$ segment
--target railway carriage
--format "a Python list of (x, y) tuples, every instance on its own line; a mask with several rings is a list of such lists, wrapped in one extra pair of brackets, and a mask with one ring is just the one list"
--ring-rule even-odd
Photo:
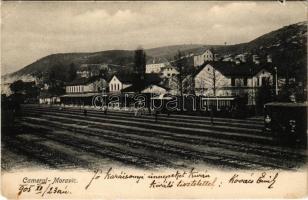
[(265, 104), (265, 131), (269, 133), (280, 143), (284, 145), (291, 146), (302, 147), (307, 148), (307, 118), (308, 104), (307, 102), (303, 103), (285, 103), (273, 102)]
[(229, 96), (231, 97), (215, 97), (195, 96), (183, 95), (183, 99), (179, 96), (169, 96), (166, 94), (159, 97), (153, 98), (151, 99), (157, 101), (162, 101), (163, 107), (166, 111), (166, 105), (171, 101), (174, 103), (176, 100), (178, 105), (178, 110), (169, 111), (173, 113), (179, 112), (187, 114), (196, 115), (212, 115), (222, 117), (245, 117), (247, 113), (247, 101), (245, 101), (245, 98), (235, 97)]
[(246, 113), (247, 107), (247, 101), (244, 99), (246, 98), (230, 96), (217, 97), (213, 97), (199, 96), (195, 98), (196, 104), (194, 108), (193, 105), (192, 99), (188, 98), (184, 100), (186, 111), (192, 114), (197, 113), (203, 115), (210, 115), (214, 114), (215, 116), (224, 117), (239, 117), (237, 118), (245, 117), (247, 112)]

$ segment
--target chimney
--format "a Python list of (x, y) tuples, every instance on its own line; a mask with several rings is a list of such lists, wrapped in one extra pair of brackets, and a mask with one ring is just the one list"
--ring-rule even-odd
[(272, 63), (272, 56), (271, 55), (267, 55), (267, 61), (268, 63)]
[(255, 55), (252, 56), (253, 61), (255, 64), (259, 64), (260, 63), (258, 55), (253, 54)]

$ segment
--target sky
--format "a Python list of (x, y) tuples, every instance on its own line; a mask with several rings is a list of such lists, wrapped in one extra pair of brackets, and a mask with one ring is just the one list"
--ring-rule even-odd
[(35, 61), (50, 54), (73, 52), (92, 52), (115, 49), (134, 49), (138, 47), (149, 48), (180, 44), (225, 44), (235, 44), (250, 41), (264, 34), (287, 25), (307, 20), (306, 2), (287, 2), (283, 4), (277, 1), (269, 2), (202, 2), (198, 1), (194, 2), (183, 1), (179, 2), (63, 2), (52, 1), (48, 2), (16, 2), (1, 2), (1, 74), (14, 72)]

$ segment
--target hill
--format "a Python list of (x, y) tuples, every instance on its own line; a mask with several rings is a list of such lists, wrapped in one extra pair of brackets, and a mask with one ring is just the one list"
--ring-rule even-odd
[[(307, 71), (306, 67), (307, 59), (306, 57), (307, 53), (307, 22), (301, 22), (287, 26), (286, 26), (261, 36), (249, 42), (233, 45), (203, 45), (199, 44), (177, 45), (154, 48), (145, 50), (148, 58), (155, 57), (163, 57), (168, 59), (172, 59), (179, 49), (187, 54), (196, 53), (208, 48), (212, 48), (215, 52), (222, 56), (222, 55), (248, 53), (255, 53), (261, 55), (272, 54), (274, 64), (277, 65), (280, 75), (293, 75), (303, 81), (306, 77)], [(94, 64), (99, 63), (104, 63), (132, 67), (134, 60), (134, 50), (111, 50), (109, 51), (105, 51), (90, 53), (63, 53), (50, 55), (42, 58), (14, 73), (4, 76), (4, 82), (9, 82), (5, 80), (19, 79), (23, 77), (35, 74), (38, 72), (47, 72), (55, 67), (61, 73), (67, 73), (70, 64), (73, 63), (77, 66), (86, 63), (90, 63)]]
[[(214, 52), (220, 55), (235, 55), (244, 53), (257, 54), (264, 58), (269, 53), (272, 57), (274, 65), (278, 67), (278, 76), (294, 76), (300, 81), (305, 81), (306, 83), (307, 77), (307, 22), (301, 22), (295, 24), (289, 25), (261, 36), (249, 42), (240, 44), (232, 45), (210, 46), (213, 48)], [(190, 53), (195, 53), (201, 50), (197, 48), (197, 49), (190, 50)], [(208, 47), (203, 47), (204, 49)]]

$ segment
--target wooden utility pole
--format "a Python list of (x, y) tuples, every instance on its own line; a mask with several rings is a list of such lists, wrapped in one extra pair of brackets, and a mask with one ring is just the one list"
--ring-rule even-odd
[(216, 96), (216, 75), (214, 67), (213, 68), (213, 95)]

